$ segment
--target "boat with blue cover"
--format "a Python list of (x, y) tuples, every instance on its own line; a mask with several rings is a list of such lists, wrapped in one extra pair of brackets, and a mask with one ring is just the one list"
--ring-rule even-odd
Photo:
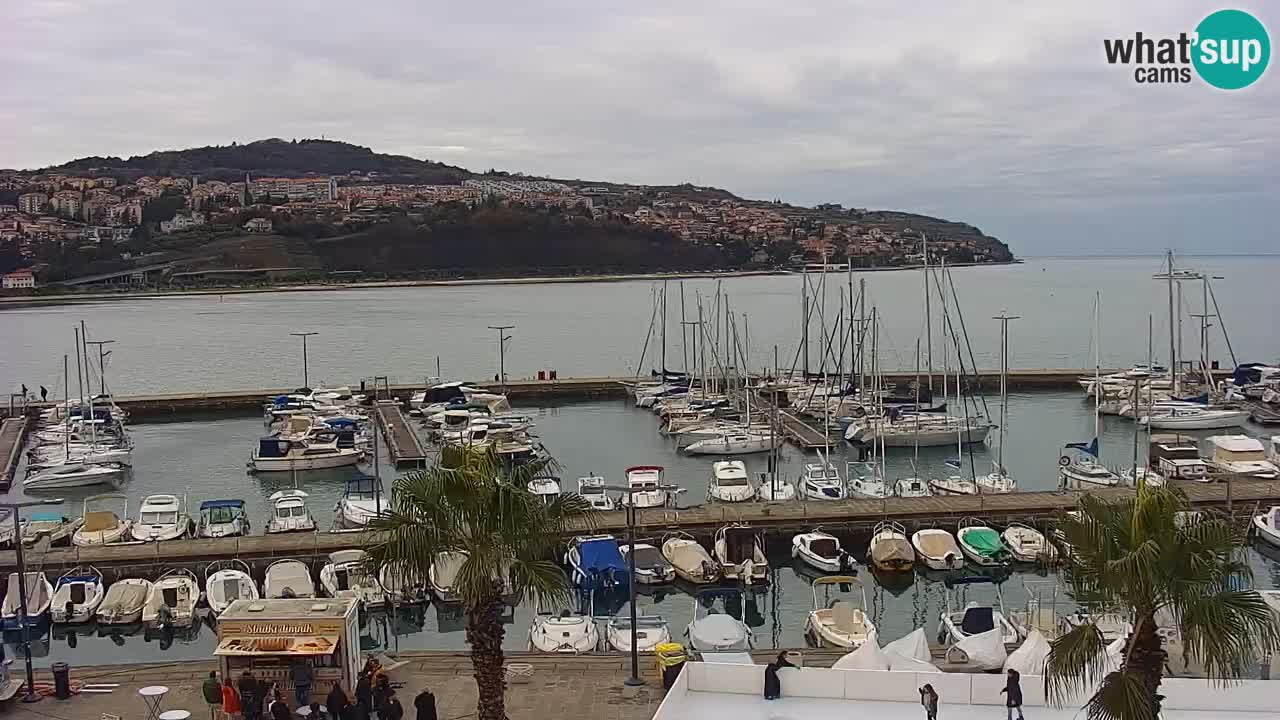
[(570, 541), (566, 561), (572, 570), (572, 581), (578, 588), (588, 590), (626, 587), (628, 583), (627, 565), (621, 553), (617, 539), (609, 534), (574, 538)]

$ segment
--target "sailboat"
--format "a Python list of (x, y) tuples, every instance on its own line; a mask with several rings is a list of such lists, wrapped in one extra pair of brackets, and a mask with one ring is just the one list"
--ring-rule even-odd
[(1016, 481), (1008, 472), (1003, 463), (1003, 449), (1005, 442), (1008, 408), (1008, 322), (1018, 317), (1010, 316), (1002, 310), (1001, 314), (994, 319), (1001, 320), (1001, 342), (1000, 415), (997, 439), (997, 457), (991, 473), (975, 478), (976, 483), (984, 493), (1008, 493), (1016, 490)]
[[(1068, 487), (1108, 487), (1118, 485), (1120, 477), (1100, 463), (1099, 448), (1101, 393), (1094, 393), (1094, 437), (1089, 443), (1068, 443), (1064, 448), (1081, 451), (1075, 458), (1065, 454), (1059, 458), (1061, 484)], [(1100, 324), (1100, 293), (1095, 293), (1094, 316), (1095, 383), (1101, 383), (1100, 364), (1099, 330)]]

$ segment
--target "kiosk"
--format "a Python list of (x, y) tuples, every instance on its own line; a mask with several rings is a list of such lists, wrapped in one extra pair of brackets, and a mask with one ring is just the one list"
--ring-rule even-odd
[(360, 653), (357, 603), (353, 598), (337, 599), (284, 599), (236, 600), (219, 616), (217, 627), (218, 642), (215, 652), (223, 678), (237, 678), (248, 669), (259, 680), (278, 684), (292, 694), (291, 665), (300, 661), (312, 667), (311, 700), (323, 703), (334, 683), (339, 684), (349, 696), (353, 693), (360, 666)]

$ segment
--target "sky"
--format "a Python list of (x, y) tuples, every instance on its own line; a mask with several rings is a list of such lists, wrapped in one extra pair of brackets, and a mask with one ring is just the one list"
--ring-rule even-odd
[[(1280, 193), (1280, 80), (1274, 67), (1247, 90), (1223, 92), (1202, 84), (1135, 84), (1132, 69), (1105, 63), (1102, 39), (1188, 32), (1219, 4), (1181, 0), (898, 3), (854, 0), (652, 0), (642, 3), (554, 0), (457, 3), (431, 0), (156, 2), (152, 0), (28, 0), (0, 4), (0, 167), (36, 168), (87, 155), (131, 156), (156, 150), (281, 138), (325, 137), (479, 170), (495, 168), (563, 178), (715, 185), (752, 198), (905, 210), (968, 222), (1005, 241), (1020, 255), (1159, 252), (1212, 253), (1280, 252), (1274, 219)], [(1277, 37), (1280, 5), (1256, 0), (1248, 9)]]

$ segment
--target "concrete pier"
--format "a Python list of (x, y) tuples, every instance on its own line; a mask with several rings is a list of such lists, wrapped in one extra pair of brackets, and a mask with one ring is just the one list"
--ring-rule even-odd
[(28, 417), (6, 418), (0, 426), (0, 490), (8, 490), (19, 461), (23, 447), (28, 423)]
[(393, 401), (379, 401), (375, 408), (375, 417), (384, 437), (387, 441), (390, 456), (394, 464), (398, 466), (410, 464), (420, 465), (426, 462), (427, 454), (418, 435), (414, 433), (398, 404)]

